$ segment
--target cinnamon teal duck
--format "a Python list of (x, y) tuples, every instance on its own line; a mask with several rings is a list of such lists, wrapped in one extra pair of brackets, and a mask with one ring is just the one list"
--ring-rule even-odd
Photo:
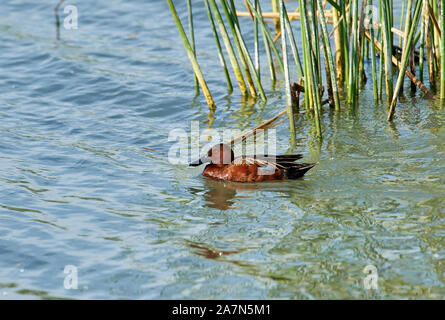
[(191, 166), (197, 166), (207, 163), (202, 175), (214, 179), (231, 181), (236, 182), (258, 182), (275, 180), (294, 179), (302, 177), (305, 173), (316, 165), (316, 163), (295, 163), (295, 161), (304, 157), (300, 154), (286, 155), (259, 155), (234, 157), (234, 153), (230, 146), (222, 143), (212, 147), (205, 156), (189, 164)]

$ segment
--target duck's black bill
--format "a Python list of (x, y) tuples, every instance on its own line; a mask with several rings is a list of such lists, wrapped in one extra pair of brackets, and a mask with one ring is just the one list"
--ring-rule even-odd
[(208, 156), (206, 155), (203, 156), (199, 159), (190, 163), (189, 162), (189, 166), (197, 166), (201, 165), (205, 163), (210, 163), (210, 160)]
[(203, 164), (202, 160), (200, 159), (197, 160), (190, 163), (189, 162), (189, 166), (198, 166)]

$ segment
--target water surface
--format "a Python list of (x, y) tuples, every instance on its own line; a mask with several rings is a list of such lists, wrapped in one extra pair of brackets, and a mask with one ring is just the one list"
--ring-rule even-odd
[[(445, 115), (438, 103), (425, 100), (420, 93), (411, 94), (408, 86), (397, 108), (395, 122), (386, 122), (386, 105), (374, 104), (370, 83), (362, 90), (357, 109), (335, 113), (326, 107), (323, 114), (323, 143), (318, 145), (312, 120), (303, 113), (298, 117), (296, 151), (305, 154), (304, 161), (319, 161), (318, 165), (301, 180), (251, 185), (240, 185), (207, 180), (200, 176), (201, 169), (167, 162), (167, 155), (173, 142), (167, 139), (172, 129), (190, 130), (191, 121), (198, 121), (201, 127), (247, 129), (257, 125), (281, 111), (285, 106), (282, 83), (271, 86), (264, 64), (263, 77), (269, 101), (265, 104), (243, 101), (236, 89), (232, 95), (228, 95), (205, 10), (200, 1), (195, 1), (198, 56), (217, 106), (215, 113), (210, 113), (202, 95), (196, 97), (190, 65), (165, 1), (76, 1), (79, 17), (79, 29), (61, 31), (61, 40), (56, 40), (53, 10), (56, 1), (7, 1), (0, 3), (0, 87), (0, 297), (12, 299), (60, 298), (105, 299), (313, 299), (412, 298), (443, 299), (445, 295)], [(378, 272), (378, 289), (370, 292), (363, 287), (364, 267), (374, 265)], [(277, 126), (277, 151), (283, 154), (290, 149), (287, 123)], [(74, 265), (78, 271), (78, 290), (64, 289), (65, 265)], [(175, 1), (185, 23), (185, 1)], [(248, 34), (252, 24), (242, 19), (243, 30)], [(298, 21), (294, 31), (299, 34)]]

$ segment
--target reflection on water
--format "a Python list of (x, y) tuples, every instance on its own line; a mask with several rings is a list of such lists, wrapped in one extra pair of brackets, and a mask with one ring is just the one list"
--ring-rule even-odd
[(204, 179), (207, 190), (205, 191), (204, 198), (208, 207), (222, 210), (226, 210), (230, 208), (234, 203), (233, 199), (236, 197), (236, 189), (225, 185), (226, 183), (219, 181), (213, 181), (209, 179)]
[(256, 190), (261, 187), (256, 184), (245, 184), (223, 181), (214, 180), (207, 178), (203, 178), (206, 190), (203, 196), (206, 201), (206, 205), (211, 208), (214, 208), (222, 210), (226, 210), (232, 207), (234, 203), (234, 198), (237, 198), (237, 190)]

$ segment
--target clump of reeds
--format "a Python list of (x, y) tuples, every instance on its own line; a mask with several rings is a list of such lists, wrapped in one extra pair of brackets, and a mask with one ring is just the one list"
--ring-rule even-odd
[[(272, 12), (264, 12), (258, 0), (244, 0), (245, 11), (238, 11), (233, 0), (203, 0), (205, 6), (230, 94), (233, 90), (230, 74), (226, 61), (227, 55), (241, 95), (267, 100), (263, 87), (260, 56), (261, 47), (265, 52), (270, 78), (273, 83), (277, 78), (276, 65), (284, 80), (286, 97), (286, 111), (291, 132), (295, 134), (294, 115), (297, 107), (304, 102), (306, 113), (314, 119), (318, 136), (322, 138), (322, 127), (321, 116), (325, 105), (329, 104), (336, 111), (356, 107), (360, 91), (367, 80), (364, 59), (371, 59), (371, 75), (375, 102), (383, 98), (383, 84), (388, 108), (388, 121), (393, 118), (398, 98), (403, 89), (405, 75), (410, 80), (412, 90), (420, 88), (427, 98), (432, 98), (437, 86), (436, 82), (440, 80), (440, 98), (445, 102), (445, 38), (441, 35), (445, 29), (445, 0), (403, 0), (403, 7), (399, 30), (394, 27), (394, 10), (392, 1), (373, 0), (298, 0), (298, 8), (289, 11), (284, 0), (271, 0)], [(197, 61), (195, 52), (191, 6), (188, 0), (190, 36), (186, 34), (175, 10), (172, 0), (167, 1), (193, 67), (194, 73), (210, 107), (215, 108)], [(239, 17), (251, 17), (254, 47), (248, 48), (242, 32)], [(295, 30), (291, 24), (292, 20), (300, 20), (301, 53), (296, 45)], [(424, 67), (427, 62), (430, 90), (425, 86)], [(276, 33), (273, 37), (268, 22), (272, 22)], [(369, 7), (377, 10), (378, 18), (370, 12)], [(304, 94), (304, 100), (298, 101), (300, 93)], [(393, 75), (396, 70), (398, 74), (395, 84)], [(297, 72), (291, 73), (293, 63)], [(225, 56), (221, 43), (225, 44)], [(394, 44), (397, 36), (399, 46)], [(276, 43), (281, 37), (281, 46)]]

